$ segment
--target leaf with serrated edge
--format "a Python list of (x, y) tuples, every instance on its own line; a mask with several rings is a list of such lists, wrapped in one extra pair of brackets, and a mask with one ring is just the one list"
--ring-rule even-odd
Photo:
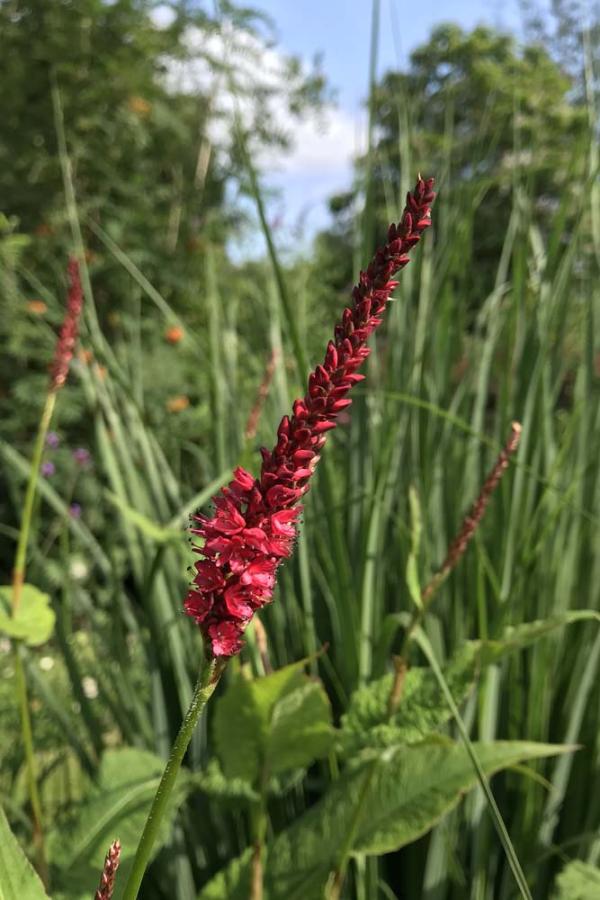
[(556, 883), (557, 891), (554, 895), (554, 900), (597, 900), (600, 896), (600, 869), (581, 861), (574, 861), (567, 864), (558, 877)]
[[(342, 718), (341, 747), (346, 756), (353, 756), (365, 747), (373, 748), (391, 746), (400, 742), (415, 743), (451, 719), (451, 713), (436, 678), (428, 668), (415, 667), (407, 672), (402, 693), (402, 700), (395, 714), (390, 718), (388, 711), (388, 699), (392, 690), (393, 676), (388, 674), (360, 688), (352, 695), (348, 711)], [(509, 654), (525, 648), (565, 626), (581, 621), (600, 621), (600, 614), (591, 610), (573, 610), (550, 618), (507, 627), (499, 639), (465, 642), (444, 668), (444, 674), (457, 704), (466, 700), (480, 668), (500, 660)]]
[[(414, 743), (420, 741), (451, 718), (451, 714), (444, 696), (432, 671), (423, 667), (414, 667), (406, 673), (402, 694), (402, 700), (395, 713), (390, 718), (388, 710), (388, 701), (393, 687), (393, 676), (389, 674), (358, 689), (352, 696), (348, 711), (342, 718), (341, 742), (346, 755), (353, 756), (365, 747), (383, 747), (403, 743)], [(473, 686), (477, 670), (480, 651), (479, 645), (475, 642), (467, 642), (450, 662), (444, 672), (458, 704), (464, 700)]]
[[(350, 845), (350, 854), (378, 855), (396, 850), (414, 841), (431, 829), (478, 781), (467, 753), (462, 744), (440, 739), (432, 739), (417, 745), (393, 747), (377, 754), (334, 782), (322, 799), (294, 824), (280, 834), (268, 848), (268, 863), (265, 867), (264, 900), (300, 900), (320, 894), (330, 871), (334, 869), (348, 838), (348, 830), (356, 822), (356, 829)], [(571, 751), (571, 747), (523, 742), (475, 743), (474, 747), (486, 775), (525, 761)], [(219, 896), (215, 885), (228, 884), (227, 900), (245, 900), (244, 886), (248, 878), (248, 865), (236, 860), (204, 889), (198, 900), (215, 900)]]

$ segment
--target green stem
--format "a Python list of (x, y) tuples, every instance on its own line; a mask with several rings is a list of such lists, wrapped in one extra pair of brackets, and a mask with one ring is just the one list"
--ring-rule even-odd
[(265, 840), (267, 831), (267, 790), (269, 777), (267, 768), (263, 767), (260, 780), (260, 799), (254, 811), (252, 824), (253, 838), (253, 852), (251, 870), (251, 885), (250, 900), (263, 900), (263, 861)]
[[(38, 477), (46, 439), (55, 406), (56, 392), (51, 390), (47, 395), (37, 433), (25, 496), (13, 569), (11, 605), (13, 618), (18, 614), (25, 577), (27, 554)], [(32, 814), (34, 843), (36, 850), (38, 872), (46, 885), (48, 877), (45, 853), (41, 806), (37, 783), (37, 777), (27, 685), (19, 646), (17, 642), (14, 651), (16, 686), (20, 711), (21, 729), (26, 767), (27, 781)]]
[(45, 854), (45, 845), (42, 824), (41, 804), (37, 784), (37, 775), (27, 688), (20, 648), (17, 644), (14, 649), (15, 672), (17, 695), (20, 711), (22, 739), (26, 763), (26, 774), (32, 812), (33, 828), (33, 840), (36, 852), (36, 859), (38, 872), (45, 886), (48, 886), (48, 873)]
[(13, 571), (12, 590), (12, 613), (15, 617), (19, 607), (22, 589), (25, 578), (26, 558), (38, 477), (47, 434), (54, 409), (56, 398), (56, 392), (52, 391), (48, 393), (37, 433), (26, 492)]
[(150, 810), (136, 853), (131, 872), (122, 896), (122, 900), (136, 900), (168, 802), (175, 784), (182, 762), (200, 715), (206, 703), (214, 691), (226, 664), (224, 661), (218, 661), (213, 659), (205, 666), (198, 679), (190, 705), (173, 746)]
[(466, 749), (478, 779), (488, 805), (495, 827), (520, 893), (522, 900), (532, 900), (532, 896), (520, 862), (504, 821), (493, 794), (486, 774), (477, 756), (475, 749), (470, 740), (466, 726), (461, 716), (448, 684), (432, 647), (424, 632), (420, 629), (416, 634), (418, 642), (425, 655), (438, 682), (454, 718), (461, 738)]
[(378, 765), (378, 760), (373, 760), (368, 766), (353, 815), (339, 856), (339, 860), (331, 881), (326, 890), (327, 900), (339, 900), (344, 882), (349, 858), (364, 809), (366, 798)]

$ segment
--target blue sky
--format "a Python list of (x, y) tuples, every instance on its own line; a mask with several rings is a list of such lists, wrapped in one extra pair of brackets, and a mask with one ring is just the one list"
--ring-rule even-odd
[[(368, 0), (257, 0), (255, 7), (267, 13), (274, 21), (282, 49), (310, 58), (316, 53), (323, 53), (325, 72), (338, 92), (340, 105), (347, 110), (357, 109), (365, 93), (367, 80), (372, 2)], [(426, 39), (433, 25), (443, 21), (455, 21), (467, 29), (484, 22), (509, 30), (518, 30), (520, 19), (517, 0), (490, 0), (486, 3), (476, 0), (454, 0), (444, 3), (439, 0), (421, 0), (410, 2), (406, 0), (380, 0), (379, 72), (405, 63), (411, 50)]]
[[(351, 185), (352, 159), (363, 147), (366, 124), (364, 101), (367, 91), (372, 0), (257, 0), (256, 5), (273, 19), (279, 50), (299, 55), (307, 61), (321, 53), (323, 70), (336, 96), (336, 106), (327, 112), (323, 120), (312, 122), (300, 127), (294, 151), (290, 155), (269, 157), (263, 169), (266, 185), (279, 191), (279, 198), (271, 203), (271, 217), (282, 225), (281, 238), (301, 231), (306, 241), (328, 222), (327, 197)], [(433, 26), (443, 21), (454, 21), (467, 29), (484, 23), (519, 33), (520, 23), (518, 0), (492, 0), (485, 4), (478, 0), (453, 0), (444, 4), (436, 0), (420, 0), (416, 3), (405, 0), (380, 0), (378, 74), (405, 64), (411, 51), (426, 40)]]

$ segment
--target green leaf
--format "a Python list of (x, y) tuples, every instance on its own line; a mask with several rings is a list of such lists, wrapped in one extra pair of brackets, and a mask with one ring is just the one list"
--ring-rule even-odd
[(38, 646), (48, 641), (54, 631), (55, 614), (50, 605), (50, 597), (31, 584), (23, 584), (21, 591), (19, 606), (15, 616), (11, 615), (12, 586), (0, 586), (0, 630), (12, 638), (23, 640), (28, 646)]
[[(378, 753), (334, 782), (323, 798), (293, 825), (280, 834), (268, 848), (268, 862), (265, 866), (264, 900), (294, 900), (321, 895), (323, 887), (346, 847), (352, 855), (378, 855), (396, 850), (416, 840), (432, 828), (477, 782), (477, 777), (465, 748), (459, 743), (431, 739), (418, 745), (393, 747)], [(571, 751), (571, 747), (523, 742), (493, 742), (474, 745), (484, 771), (489, 775), (524, 761)], [(249, 863), (239, 858), (201, 892), (199, 900), (246, 900)]]
[[(234, 859), (222, 870), (204, 887), (198, 896), (198, 900), (247, 900), (251, 895), (251, 862), (253, 851), (249, 847), (241, 856)], [(266, 861), (266, 854), (263, 853), (263, 869)], [(268, 895), (263, 892), (263, 900), (268, 900)]]
[(329, 701), (320, 683), (308, 679), (302, 672), (304, 662), (288, 666), (262, 678), (249, 681), (240, 676), (217, 703), (214, 724), (216, 749), (226, 777), (243, 779), (251, 784), (256, 784), (262, 774), (269, 775), (304, 766), (327, 753), (333, 738)]
[(412, 484), (409, 489), (409, 500), (411, 520), (411, 549), (408, 557), (406, 571), (406, 580), (410, 595), (416, 606), (420, 609), (422, 606), (422, 598), (418, 570), (418, 558), (421, 538), (422, 526), (422, 519), (420, 505), (417, 491)]
[(593, 610), (572, 610), (541, 620), (537, 620), (515, 626), (508, 626), (504, 631), (500, 639), (489, 640), (480, 642), (482, 650), (481, 659), (483, 664), (496, 662), (508, 653), (528, 647), (538, 640), (567, 625), (583, 621), (595, 621), (600, 623), (600, 613)]
[(321, 684), (315, 681), (309, 681), (280, 699), (274, 706), (271, 719), (271, 730), (265, 746), (265, 759), (267, 771), (271, 774), (280, 773), (291, 769), (305, 767), (316, 759), (327, 755), (332, 743), (333, 733), (329, 700)]
[(573, 861), (566, 866), (557, 878), (555, 900), (597, 900), (600, 895), (600, 869), (581, 861)]
[[(409, 670), (406, 675), (400, 705), (391, 719), (388, 713), (388, 703), (394, 676), (388, 674), (360, 688), (352, 695), (347, 713), (342, 718), (342, 749), (348, 755), (354, 755), (365, 747), (382, 747), (402, 743), (415, 743), (451, 719), (450, 710), (437, 680), (430, 669), (417, 667)], [(445, 679), (458, 706), (467, 697), (481, 668), (499, 661), (510, 653), (523, 649), (564, 626), (586, 620), (600, 621), (600, 614), (592, 610), (574, 610), (545, 619), (506, 628), (500, 638), (486, 641), (467, 641), (443, 669)]]
[[(341, 746), (346, 755), (353, 756), (365, 747), (384, 747), (402, 743), (412, 744), (422, 740), (450, 719), (451, 714), (442, 691), (432, 671), (424, 667), (414, 667), (406, 673), (400, 704), (391, 718), (388, 711), (388, 702), (392, 688), (394, 676), (389, 674), (360, 688), (352, 695), (347, 713), (342, 716)], [(458, 704), (464, 700), (474, 684), (480, 653), (479, 642), (467, 642), (446, 668), (445, 675)]]
[[(66, 827), (58, 827), (48, 835), (49, 859), (60, 872), (58, 887), (68, 892), (90, 889), (101, 872), (105, 854), (110, 844), (118, 837), (123, 847), (115, 900), (119, 895), (119, 886), (124, 884), (164, 767), (164, 761), (150, 752), (130, 748), (107, 751), (102, 759), (97, 783), (78, 808), (76, 818)], [(168, 838), (174, 814), (189, 786), (188, 779), (180, 776), (155, 848), (156, 853)]]
[(184, 536), (183, 532), (179, 529), (161, 525), (131, 507), (118, 496), (110, 491), (106, 490), (105, 495), (110, 502), (120, 511), (124, 518), (139, 530), (144, 536), (157, 543), (164, 543), (175, 540), (181, 540)]
[(48, 897), (38, 876), (26, 857), (12, 831), (2, 808), (0, 806), (0, 900), (48, 900)]
[(260, 801), (260, 796), (248, 781), (238, 778), (226, 778), (216, 759), (212, 759), (202, 772), (195, 773), (190, 776), (192, 782), (197, 788), (210, 796), (216, 797), (223, 801), (231, 801), (239, 806), (240, 802), (251, 803)]

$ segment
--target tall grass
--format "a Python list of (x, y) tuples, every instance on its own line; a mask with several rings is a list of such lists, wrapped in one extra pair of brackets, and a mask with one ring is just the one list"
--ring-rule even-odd
[[(503, 483), (468, 555), (443, 587), (423, 626), (435, 656), (442, 661), (467, 637), (495, 637), (505, 625), (551, 617), (570, 608), (600, 609), (600, 430), (598, 318), (600, 314), (598, 161), (592, 118), (588, 148), (573, 148), (572, 171), (582, 188), (564, 197), (548, 241), (538, 231), (524, 173), (515, 172), (511, 217), (491, 294), (478, 298), (475, 322), (452, 274), (477, 223), (477, 204), (449, 205), (450, 163), (438, 183), (437, 227), (403, 277), (378, 354), (347, 430), (338, 429), (307, 501), (298, 553), (282, 573), (278, 597), (261, 615), (274, 668), (309, 655), (327, 643), (328, 651), (313, 661), (340, 715), (356, 685), (385, 670), (401, 636), (399, 614), (411, 608), (404, 574), (411, 547), (408, 495), (413, 486), (421, 502), (423, 526), (419, 567), (424, 580), (434, 571), (514, 418), (524, 425), (514, 476)], [(93, 281), (86, 277), (89, 313), (87, 341), (108, 370), (104, 376), (96, 364), (77, 367), (96, 437), (97, 474), (104, 488), (104, 515), (114, 522), (115, 544), (101, 548), (84, 522), (68, 517), (68, 498), (46, 483), (40, 494), (65, 527), (59, 554), (64, 570), (74, 549), (86, 557), (95, 588), (88, 593), (67, 580), (62, 584), (60, 630), (52, 653), (66, 673), (62, 691), (79, 702), (81, 717), (45, 692), (33, 650), (25, 655), (41, 710), (34, 717), (34, 736), (43, 716), (60, 729), (80, 780), (95, 770), (99, 754), (113, 738), (166, 756), (190, 700), (201, 654), (199, 635), (180, 612), (190, 557), (180, 530), (191, 509), (204, 505), (238, 460), (257, 467), (254, 445), (244, 440), (244, 425), (270, 352), (276, 352), (276, 372), (259, 424), (258, 438), (267, 442), (302, 383), (307, 355), (302, 310), (313, 313), (312, 297), (282, 269), (264, 210), (260, 181), (248, 159), (258, 216), (268, 246), (267, 293), (254, 321), (265, 358), (247, 361), (257, 337), (238, 328), (235, 299), (209, 251), (204, 285), (190, 285), (207, 311), (208, 333), (194, 336), (186, 351), (197, 356), (197, 379), (212, 408), (212, 428), (197, 449), (198, 469), (180, 480), (177, 460), (164, 452), (151, 428), (135, 373), (143, 347), (122, 346), (117, 358), (100, 331), (93, 303)], [(487, 671), (464, 716), (472, 736), (580, 743), (578, 754), (560, 757), (529, 779), (508, 774), (494, 783), (495, 796), (536, 900), (547, 899), (558, 863), (572, 856), (599, 861), (600, 713), (597, 694), (600, 636), (593, 628), (577, 623)], [(475, 792), (427, 837), (392, 857), (352, 861), (348, 890), (363, 900), (392, 896), (430, 900), (512, 900), (512, 876), (480, 793)], [(204, 881), (249, 843), (248, 824), (241, 815), (206, 797), (182, 807), (169, 852), (157, 859), (151, 895), (193, 900), (195, 878)], [(336, 772), (330, 761), (270, 810), (273, 830), (297, 816)], [(82, 250), (81, 226), (68, 163), (68, 141), (56, 105), (66, 197), (76, 248)], [(106, 246), (170, 324), (178, 317), (108, 236)], [(206, 721), (193, 738), (190, 765), (199, 770), (209, 757)], [(27, 469), (21, 456), (2, 443), (2, 459), (22, 487)], [(44, 581), (44, 536), (39, 531), (29, 570)], [(96, 680), (101, 696), (92, 702), (79, 688), (84, 673)], [(247, 658), (258, 672), (262, 665), (250, 632)], [(76, 782), (61, 787), (61, 804), (77, 799)], [(41, 773), (42, 803), (47, 803), (52, 767)], [(406, 98), (399, 98), (401, 135), (410, 119)], [(372, 239), (367, 208), (360, 257)], [(401, 209), (389, 186), (391, 217)], [(561, 239), (565, 221), (575, 222), (566, 242)]]

